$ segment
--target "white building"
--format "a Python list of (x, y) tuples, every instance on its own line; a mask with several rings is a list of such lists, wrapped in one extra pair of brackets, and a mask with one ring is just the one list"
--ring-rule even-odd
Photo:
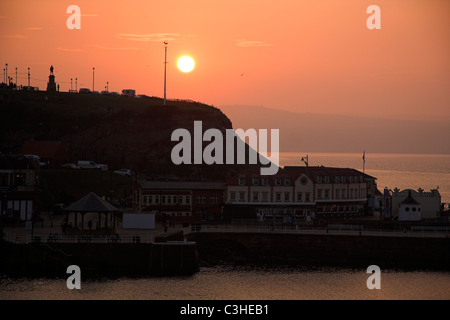
[(398, 213), (398, 220), (401, 221), (417, 221), (421, 220), (421, 207), (420, 203), (415, 200), (411, 195), (411, 191), (409, 191), (408, 196), (408, 197), (401, 202), (399, 206)]

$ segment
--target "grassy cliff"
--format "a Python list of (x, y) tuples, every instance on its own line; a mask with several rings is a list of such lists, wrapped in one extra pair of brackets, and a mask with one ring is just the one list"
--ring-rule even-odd
[(194, 121), (199, 120), (203, 121), (203, 130), (214, 128), (221, 130), (232, 129), (232, 123), (218, 108), (200, 103), (184, 101), (168, 101), (165, 107), (161, 98), (136, 98), (121, 96), (104, 95), (36, 92), (0, 90), (0, 152), (9, 153), (17, 153), (26, 140), (55, 140), (62, 141), (72, 162), (79, 160), (92, 160), (98, 163), (106, 163), (112, 171), (121, 168), (131, 168), (143, 175), (152, 176), (166, 175), (170, 174), (189, 177), (214, 178), (222, 177), (227, 171), (238, 169), (238, 166), (174, 165), (170, 157), (171, 149), (179, 142), (171, 142), (171, 133), (178, 128), (187, 128), (192, 134)]

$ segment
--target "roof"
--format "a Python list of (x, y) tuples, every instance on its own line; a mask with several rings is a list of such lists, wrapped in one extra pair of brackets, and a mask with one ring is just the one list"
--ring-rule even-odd
[(10, 169), (8, 170), (17, 169), (32, 169), (34, 170), (35, 168), (28, 159), (27, 159), (22, 155), (1, 155), (0, 153), (0, 169)]
[(76, 212), (109, 212), (120, 211), (108, 202), (102, 199), (97, 195), (95, 193), (91, 192), (79, 200), (73, 203), (64, 209), (65, 211)]
[(145, 180), (140, 182), (140, 184), (143, 189), (174, 190), (195, 190), (193, 189), (201, 190), (208, 189), (217, 190), (221, 190), (225, 189), (225, 183), (221, 182), (216, 182), (194, 181), (147, 181)]
[(410, 205), (420, 205), (420, 203), (418, 202), (412, 197), (411, 190), (409, 190), (408, 195), (408, 197), (403, 200), (400, 204), (401, 206), (401, 204)]
[(65, 152), (65, 149), (60, 141), (26, 141), (22, 147), (21, 153), (26, 154), (32, 154), (37, 155), (42, 158), (54, 158), (60, 148)]

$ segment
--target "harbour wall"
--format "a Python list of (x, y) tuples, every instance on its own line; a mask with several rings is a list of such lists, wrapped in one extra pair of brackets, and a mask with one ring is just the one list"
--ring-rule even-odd
[(450, 238), (426, 238), (346, 235), (288, 234), (266, 233), (200, 232), (188, 234), (188, 240), (197, 242), (201, 265), (223, 263), (269, 265), (282, 265), (316, 267), (324, 266), (353, 268), (358, 267), (366, 268), (370, 265), (377, 265), (381, 268), (412, 270), (427, 269), (450, 271)]
[(37, 244), (17, 244), (0, 241), (0, 273), (11, 276), (50, 277), (67, 277), (66, 269), (70, 265), (76, 265), (80, 267), (83, 277), (93, 277), (97, 278), (108, 277), (119, 277), (126, 276), (130, 277), (149, 276), (171, 276), (190, 275), (198, 271), (198, 253), (195, 243), (174, 242), (154, 243), (63, 243)]

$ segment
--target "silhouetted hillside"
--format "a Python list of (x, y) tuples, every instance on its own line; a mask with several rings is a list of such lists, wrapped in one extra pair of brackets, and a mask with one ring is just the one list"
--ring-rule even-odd
[(190, 177), (222, 177), (226, 171), (238, 167), (228, 166), (185, 165), (175, 166), (172, 162), (170, 156), (172, 148), (179, 142), (171, 142), (171, 133), (178, 128), (184, 128), (190, 131), (192, 136), (194, 121), (199, 120), (203, 122), (203, 129), (216, 128), (222, 131), (232, 128), (232, 123), (219, 109), (201, 103), (182, 101), (168, 101), (166, 107), (160, 98), (136, 98), (121, 96), (82, 94), (31, 92), (3, 90), (0, 93), (0, 151), (6, 153), (17, 153), (26, 140), (59, 140), (63, 142), (72, 162), (79, 160), (88, 160), (108, 164), (110, 169), (132, 168), (141, 174), (155, 176), (173, 174)]

